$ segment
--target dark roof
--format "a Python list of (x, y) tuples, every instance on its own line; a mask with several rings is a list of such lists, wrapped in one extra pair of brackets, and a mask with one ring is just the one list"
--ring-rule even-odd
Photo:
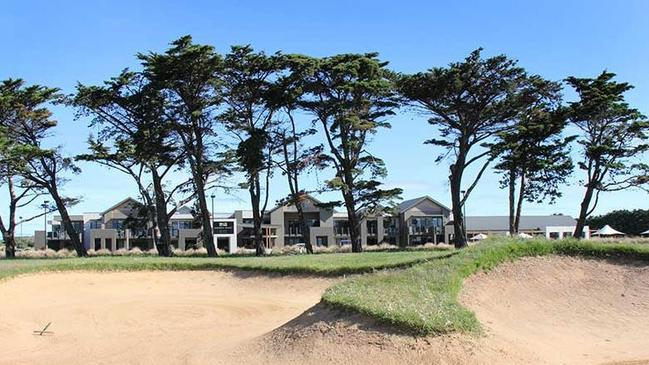
[(428, 200), (441, 207), (443, 210), (450, 211), (450, 209), (443, 204), (429, 196), (424, 196), (420, 197), (403, 201), (398, 205), (399, 212), (401, 213), (415, 206), (421, 202), (421, 201)]
[[(548, 226), (571, 226), (575, 225), (575, 219), (570, 216), (564, 215), (547, 215), (545, 216), (521, 216), (519, 228), (521, 230), (534, 230), (538, 229), (543, 230)], [(466, 225), (468, 231), (509, 231), (509, 216), (467, 216)], [(447, 223), (452, 225), (452, 220)]]

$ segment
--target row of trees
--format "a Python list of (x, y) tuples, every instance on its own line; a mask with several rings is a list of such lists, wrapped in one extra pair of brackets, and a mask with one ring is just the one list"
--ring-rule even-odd
[[(564, 105), (561, 99), (562, 84), (528, 73), (504, 55), (484, 59), (478, 49), (463, 61), (411, 75), (392, 73), (376, 54), (345, 54), (322, 58), (257, 52), (248, 46), (234, 46), (227, 55), (219, 55), (212, 46), (195, 44), (188, 35), (173, 42), (167, 52), (138, 54), (141, 70), (125, 70), (99, 86), (79, 84), (75, 94), (63, 99), (56, 89), (26, 85), (20, 80), (5, 80), (0, 96), (0, 146), (2, 153), (2, 180), (9, 188), (12, 199), (8, 224), (0, 222), (5, 243), (13, 242), (16, 209), (29, 203), (39, 194), (51, 194), (79, 256), (86, 254), (67, 216), (66, 208), (75, 201), (62, 197), (59, 192), (65, 171), (78, 172), (73, 159), (62, 156), (59, 149), (41, 146), (55, 124), (46, 105), (64, 102), (76, 108), (80, 116), (88, 116), (97, 133), (89, 138), (89, 152), (75, 159), (96, 162), (131, 176), (139, 189), (147, 219), (154, 225), (154, 239), (160, 255), (170, 255), (169, 219), (177, 207), (195, 200), (208, 255), (216, 256), (206, 192), (216, 188), (231, 188), (227, 182), (233, 176), (245, 176), (239, 187), (250, 194), (256, 251), (263, 255), (262, 224), (269, 200), (269, 182), (275, 172), (285, 175), (290, 194), (282, 202), (296, 204), (307, 251), (312, 252), (308, 224), (301, 205), (309, 192), (303, 185), (303, 176), (316, 168), (334, 172), (325, 185), (312, 190), (339, 190), (342, 200), (323, 204), (331, 206), (343, 205), (347, 213), (353, 252), (360, 252), (360, 222), (364, 215), (389, 209), (402, 189), (382, 189), (380, 181), (387, 173), (384, 163), (368, 149), (373, 135), (381, 129), (390, 128), (388, 121), (399, 107), (413, 107), (430, 115), (429, 123), (438, 129), (435, 137), (424, 142), (442, 149), (437, 161), (450, 160), (450, 184), (456, 247), (466, 245), (462, 207), (490, 165), (500, 173), (502, 186), (509, 191), (510, 231), (516, 234), (524, 201), (552, 201), (561, 195), (561, 188), (574, 168), (569, 151), (575, 140), (582, 149), (577, 165), (584, 171), (586, 192), (582, 202), (576, 233), (595, 207), (600, 191), (614, 191), (647, 184), (648, 168), (640, 158), (647, 148), (645, 117), (625, 103), (623, 95), (631, 86), (613, 81), (614, 74), (606, 72), (593, 79), (569, 78), (565, 81), (577, 91), (580, 100)], [(566, 126), (574, 124), (574, 135), (566, 135)], [(478, 171), (469, 177), (467, 171)]]

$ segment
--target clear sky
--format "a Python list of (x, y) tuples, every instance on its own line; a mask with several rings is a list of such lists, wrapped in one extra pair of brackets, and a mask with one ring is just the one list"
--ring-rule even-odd
[[(649, 1), (406, 1), (136, 1), (51, 1), (3, 0), (0, 6), (0, 78), (24, 78), (27, 82), (59, 87), (70, 94), (77, 83), (98, 84), (127, 67), (137, 68), (135, 53), (151, 50), (163, 51), (169, 42), (185, 34), (191, 34), (196, 42), (213, 44), (223, 54), (232, 44), (250, 44), (258, 50), (326, 56), (338, 53), (376, 51), (397, 71), (414, 72), (460, 60), (476, 47), (484, 47), (486, 56), (502, 53), (516, 59), (530, 72), (556, 81), (571, 75), (590, 78), (605, 69), (618, 73), (618, 79), (632, 83), (636, 88), (628, 93), (628, 102), (649, 115), (649, 41)], [(389, 171), (386, 184), (404, 188), (404, 199), (428, 194), (446, 204), (450, 202), (447, 179), (448, 163), (434, 164), (436, 150), (421, 143), (436, 133), (427, 123), (425, 116), (403, 110), (391, 120), (393, 128), (376, 136), (370, 149), (385, 160)], [(126, 196), (138, 197), (135, 187), (128, 177), (92, 164), (82, 164), (83, 174), (71, 178), (65, 189), (66, 194), (83, 197), (83, 201), (72, 212), (101, 211)], [(467, 215), (507, 215), (506, 191), (499, 189), (497, 176), (490, 174), (483, 179), (467, 204)], [(62, 145), (69, 154), (83, 153), (88, 135), (87, 120), (74, 120), (74, 110), (57, 108), (55, 116), (60, 122), (56, 135), (49, 143)], [(548, 214), (558, 212), (576, 216), (582, 192), (578, 182), (581, 172), (576, 170), (557, 205), (527, 204), (523, 214)], [(603, 195), (596, 214), (614, 209), (649, 208), (647, 193), (635, 191)], [(233, 196), (218, 194), (216, 211), (247, 209), (248, 200), (244, 191)], [(271, 187), (271, 203), (287, 192), (283, 178), (277, 177)], [(40, 220), (24, 226), (25, 234), (42, 225)], [(329, 176), (322, 173), (311, 178), (311, 187)], [(3, 189), (0, 207), (4, 213), (6, 196)], [(565, 98), (569, 100), (574, 96), (566, 91)], [(27, 217), (30, 209), (21, 213)]]

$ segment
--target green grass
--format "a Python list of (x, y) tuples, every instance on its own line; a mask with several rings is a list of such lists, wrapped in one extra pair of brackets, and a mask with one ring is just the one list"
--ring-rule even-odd
[(481, 332), (481, 327), (474, 314), (459, 304), (457, 299), (463, 280), (470, 275), (480, 270), (488, 270), (501, 263), (525, 256), (538, 256), (552, 254), (574, 255), (600, 258), (623, 257), (649, 261), (649, 246), (633, 244), (605, 244), (589, 242), (567, 241), (527, 240), (523, 241), (503, 240), (489, 242), (468, 248), (448, 258), (420, 264), (407, 269), (381, 272), (371, 275), (356, 277), (330, 287), (323, 296), (323, 301), (332, 306), (361, 313), (399, 328), (422, 334), (441, 334), (455, 332)]
[(125, 270), (129, 271), (142, 270), (225, 270), (229, 269), (252, 270), (290, 274), (308, 274), (326, 276), (335, 276), (373, 272), (373, 271), (408, 266), (435, 258), (449, 255), (452, 251), (444, 250), (417, 250), (419, 251), (366, 252), (358, 254), (344, 253), (335, 254), (295, 255), (263, 257), (225, 257), (211, 258), (177, 257), (168, 258), (158, 257), (143, 257), (125, 256), (78, 258), (0, 260), (0, 280), (20, 274), (44, 271), (58, 271), (81, 270), (108, 271)]

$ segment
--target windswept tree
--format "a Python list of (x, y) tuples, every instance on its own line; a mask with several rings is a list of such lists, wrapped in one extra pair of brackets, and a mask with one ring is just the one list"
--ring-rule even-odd
[(282, 121), (276, 130), (274, 138), (277, 142), (278, 156), (277, 166), (288, 181), (289, 193), (287, 197), (280, 200), (279, 204), (293, 205), (296, 209), (301, 230), (302, 237), (307, 253), (313, 253), (313, 244), (310, 239), (310, 227), (304, 212), (304, 204), (308, 198), (308, 192), (302, 184), (303, 175), (314, 169), (321, 169), (325, 167), (326, 156), (323, 156), (324, 144), (308, 145), (305, 140), (317, 133), (317, 129), (312, 127), (305, 128), (298, 125), (295, 114), (299, 111), (299, 102), (304, 93), (304, 82), (313, 70), (314, 60), (308, 57), (299, 55), (287, 56), (287, 65), (289, 72), (281, 77), (279, 81), (282, 96)]
[[(26, 166), (26, 161), (34, 157), (34, 151), (32, 147), (19, 144), (12, 140), (4, 127), (0, 127), (0, 186), (7, 188), (8, 195), (7, 204), (8, 212), (6, 216), (0, 215), (0, 231), (5, 248), (5, 255), (7, 259), (15, 258), (16, 252), (16, 245), (15, 230), (17, 225), (26, 222), (33, 220), (45, 214), (45, 212), (24, 218), (17, 222), (16, 218), (19, 210), (32, 204), (36, 199), (45, 194), (45, 192), (20, 176), (20, 174)], [(9, 104), (5, 102), (10, 100), (0, 95), (0, 114), (8, 110)]]
[(624, 93), (633, 87), (627, 83), (614, 81), (615, 74), (605, 71), (595, 78), (584, 78), (570, 77), (565, 81), (573, 87), (579, 96), (579, 100), (570, 104), (570, 122), (581, 131), (577, 140), (582, 150), (578, 166), (586, 175), (582, 182), (586, 190), (583, 197), (574, 233), (574, 237), (581, 237), (587, 219), (597, 206), (600, 193), (618, 191), (634, 188), (645, 188), (649, 182), (649, 165), (645, 162), (647, 157), (649, 125), (644, 116), (636, 108), (631, 108), (624, 99)]
[(574, 168), (569, 154), (570, 150), (569, 144), (574, 140), (573, 136), (565, 137), (561, 135), (567, 124), (566, 112), (561, 108), (561, 87), (559, 83), (545, 80), (538, 76), (531, 76), (522, 91), (522, 109), (513, 128), (501, 134), (493, 149), (500, 157), (495, 169), (501, 174), (501, 187), (508, 189), (509, 203), (509, 231), (511, 235), (518, 234), (523, 201), (552, 204), (561, 194), (560, 186), (565, 183)]
[(119, 76), (111, 79), (102, 86), (90, 86), (78, 85), (73, 102), (79, 109), (79, 115), (91, 116), (91, 125), (99, 128), (98, 136), (89, 138), (89, 153), (77, 156), (79, 160), (92, 161), (124, 173), (131, 177), (137, 185), (141, 197), (148, 211), (149, 221), (153, 223), (152, 236), (160, 256), (168, 256), (172, 254), (169, 222), (177, 207), (190, 201), (196, 196), (191, 190), (191, 180), (183, 179), (175, 183), (166, 183), (173, 173), (184, 168), (185, 152), (172, 128), (172, 122), (164, 114), (165, 100), (161, 92), (152, 87), (142, 74), (125, 70)]
[[(517, 66), (517, 62), (501, 55), (485, 59), (481, 58), (481, 49), (476, 49), (463, 62), (453, 63), (446, 67), (437, 67), (425, 72), (399, 77), (397, 82), (400, 93), (413, 105), (431, 116), (428, 122), (438, 130), (439, 137), (428, 139), (425, 143), (440, 147), (445, 151), (436, 158), (438, 163), (447, 158), (451, 158), (449, 181), (451, 194), (455, 246), (459, 248), (466, 246), (466, 234), (464, 227), (463, 206), (489, 165), (495, 158), (490, 146), (496, 135), (508, 130), (513, 124), (520, 108), (519, 92), (526, 79), (525, 70)], [(475, 167), (477, 172), (466, 187), (464, 183), (466, 169)]]
[(269, 56), (262, 52), (256, 52), (249, 46), (233, 46), (224, 59), (224, 66), (220, 75), (221, 81), (221, 93), (226, 109), (219, 117), (225, 126), (235, 137), (238, 142), (236, 150), (236, 158), (240, 169), (245, 175), (246, 180), (241, 186), (249, 191), (253, 218), (253, 231), (256, 254), (261, 255), (265, 253), (262, 237), (262, 225), (269, 198), (269, 183), (274, 169), (273, 156), (274, 149), (273, 131), (277, 124), (276, 114), (281, 107), (281, 103), (277, 80), (284, 67), (284, 57), (279, 54)]
[(360, 223), (364, 214), (380, 208), (384, 202), (393, 200), (401, 194), (401, 189), (381, 189), (380, 179), (388, 175), (383, 161), (368, 150), (372, 137), (379, 129), (391, 127), (386, 119), (394, 114), (397, 102), (393, 86), (386, 68), (387, 63), (379, 60), (376, 53), (366, 54), (343, 54), (316, 60), (313, 72), (307, 79), (304, 88), (305, 94), (300, 102), (300, 106), (315, 117), (315, 123), (320, 125), (324, 136), (327, 152), (323, 161), (333, 167), (336, 175), (328, 182), (329, 188), (340, 190), (347, 213), (351, 243), (353, 252), (361, 252)]
[(214, 243), (212, 222), (206, 195), (209, 179), (219, 174), (224, 165), (210, 158), (216, 155), (217, 141), (216, 124), (218, 107), (222, 104), (222, 97), (219, 93), (219, 80), (218, 75), (223, 66), (223, 58), (217, 54), (212, 46), (193, 43), (191, 36), (185, 36), (171, 43), (171, 47), (165, 53), (154, 53), (142, 54), (138, 56), (142, 62), (144, 76), (151, 82), (151, 86), (161, 91), (164, 96), (164, 112), (168, 120), (172, 122), (171, 128), (177, 135), (184, 151), (192, 178), (192, 183), (200, 211), (203, 242), (210, 257), (218, 256)]
[(52, 135), (52, 130), (57, 124), (47, 106), (49, 104), (62, 101), (58, 89), (36, 85), (26, 86), (23, 80), (5, 80), (0, 87), (0, 94), (3, 100), (3, 104), (9, 106), (8, 110), (0, 112), (3, 116), (0, 122), (0, 127), (5, 128), (7, 134), (13, 142), (30, 149), (31, 156), (26, 161), (21, 171), (21, 175), (27, 185), (33, 189), (46, 191), (52, 198), (61, 218), (65, 230), (78, 256), (86, 256), (87, 252), (81, 241), (79, 234), (73, 226), (67, 210), (68, 206), (75, 204), (79, 199), (62, 196), (60, 188), (67, 180), (64, 174), (69, 173), (77, 174), (81, 171), (74, 163), (72, 158), (63, 156), (60, 147), (48, 148), (44, 146), (44, 140)]

